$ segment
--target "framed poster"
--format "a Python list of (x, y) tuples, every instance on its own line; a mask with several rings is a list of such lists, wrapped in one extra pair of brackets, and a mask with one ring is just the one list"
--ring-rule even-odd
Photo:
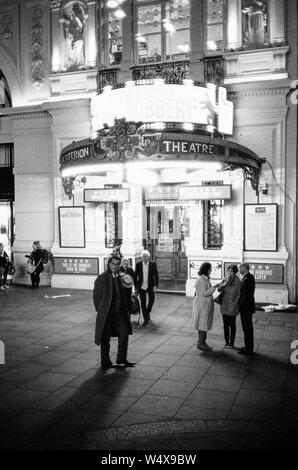
[(277, 251), (277, 232), (278, 228), (277, 213), (277, 209), (278, 205), (274, 203), (270, 204), (244, 204), (244, 251)]
[[(223, 265), (222, 261), (208, 260), (212, 267), (212, 271), (210, 277), (211, 280), (215, 280), (222, 279), (222, 269)], [(201, 264), (207, 260), (189, 260), (189, 277), (192, 279), (197, 279), (198, 277), (198, 272)]]
[(84, 206), (59, 206), (58, 208), (59, 218), (59, 228), (60, 248), (85, 248), (85, 221)]

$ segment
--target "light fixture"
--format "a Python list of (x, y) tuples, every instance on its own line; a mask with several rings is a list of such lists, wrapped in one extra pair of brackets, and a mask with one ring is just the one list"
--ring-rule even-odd
[(259, 186), (259, 190), (263, 193), (261, 194), (267, 195), (268, 193), (268, 183), (264, 180), (260, 180)]
[(120, 20), (121, 19), (125, 18), (126, 16), (125, 12), (123, 10), (119, 9), (115, 11), (114, 14), (115, 17)]
[(207, 50), (211, 51), (215, 51), (217, 50), (217, 46), (215, 42), (210, 40), (208, 41), (207, 42)]

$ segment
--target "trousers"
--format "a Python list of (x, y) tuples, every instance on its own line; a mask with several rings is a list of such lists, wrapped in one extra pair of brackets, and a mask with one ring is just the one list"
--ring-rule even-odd
[(236, 331), (236, 316), (227, 315), (223, 314), (222, 317), (223, 317), (224, 331), (224, 336), (226, 344), (233, 346), (235, 341)]
[(114, 318), (108, 318), (106, 322), (104, 327), (103, 332), (101, 339), (101, 364), (108, 364), (110, 361), (109, 353), (110, 349), (110, 341), (113, 331), (113, 335), (116, 334), (118, 338), (118, 343), (117, 356), (116, 361), (120, 363), (126, 361), (127, 357), (128, 343), (129, 332), (129, 328), (124, 318), (119, 315)]
[[(146, 289), (148, 290), (140, 289), (140, 296), (142, 313), (145, 321), (150, 319), (150, 315), (155, 299), (155, 292), (152, 290)], [(147, 303), (147, 293), (148, 295), (148, 306)]]
[(252, 353), (254, 348), (254, 335), (253, 330), (252, 313), (248, 312), (240, 312), (240, 315), (242, 327), (244, 334), (244, 342), (245, 348), (247, 352)]

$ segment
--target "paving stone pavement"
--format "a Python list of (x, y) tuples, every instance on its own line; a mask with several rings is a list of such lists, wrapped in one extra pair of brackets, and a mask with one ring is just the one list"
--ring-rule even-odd
[[(132, 317), (133, 334), (130, 338), (128, 359), (137, 363), (135, 368), (111, 369), (103, 373), (99, 367), (99, 349), (94, 343), (95, 314), (92, 302), (92, 292), (84, 290), (54, 289), (44, 287), (34, 290), (24, 287), (13, 286), (0, 294), (0, 339), (5, 344), (5, 364), (0, 365), (0, 449), (53, 450), (236, 450), (292, 450), (298, 446), (298, 366), (290, 363), (291, 342), (298, 338), (298, 313), (257, 311), (254, 320), (256, 354), (252, 357), (240, 356), (236, 350), (222, 350), (223, 340), (222, 320), (217, 305), (213, 330), (208, 335), (208, 343), (214, 348), (208, 354), (196, 349), (197, 333), (191, 329), (192, 298), (177, 295), (157, 294), (151, 324), (145, 327), (137, 324), (137, 317)], [(238, 317), (236, 345), (243, 346), (243, 335)], [(117, 340), (112, 339), (111, 356), (115, 360)]]

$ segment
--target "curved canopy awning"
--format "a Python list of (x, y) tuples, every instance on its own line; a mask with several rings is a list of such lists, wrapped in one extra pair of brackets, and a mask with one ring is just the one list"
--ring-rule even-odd
[(60, 156), (60, 169), (65, 192), (71, 199), (75, 179), (78, 175), (99, 174), (108, 169), (127, 168), (132, 164), (153, 168), (164, 168), (179, 164), (194, 168), (201, 162), (210, 163), (211, 168), (215, 161), (220, 164), (222, 170), (242, 169), (245, 179), (250, 180), (253, 189), (258, 193), (259, 179), (262, 165), (266, 160), (260, 157), (248, 148), (237, 143), (220, 138), (192, 133), (162, 132), (143, 132), (141, 124), (129, 123), (124, 120), (118, 120), (113, 128), (103, 129), (96, 139), (86, 139), (74, 142), (63, 149)]

